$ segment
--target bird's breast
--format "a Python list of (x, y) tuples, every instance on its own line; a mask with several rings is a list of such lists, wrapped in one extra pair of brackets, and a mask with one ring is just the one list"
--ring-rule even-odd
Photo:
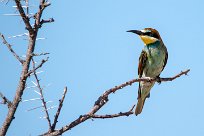
[(155, 77), (159, 75), (160, 75), (161, 72), (163, 68), (164, 64), (165, 55), (165, 51), (161, 48), (158, 46), (155, 46), (147, 48), (147, 56), (148, 58), (146, 62), (146, 66), (144, 70), (144, 76), (151, 77)]

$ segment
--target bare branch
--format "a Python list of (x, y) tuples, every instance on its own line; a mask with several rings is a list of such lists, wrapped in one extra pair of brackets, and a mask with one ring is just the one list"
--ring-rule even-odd
[[(51, 132), (48, 132), (44, 134), (41, 135), (46, 136), (55, 136), (60, 135), (74, 127), (82, 123), (88, 119), (90, 119), (92, 117), (104, 117), (109, 118), (113, 116), (114, 117), (118, 117), (122, 114), (115, 114), (111, 116), (112, 115), (94, 115), (98, 110), (106, 104), (108, 100), (108, 96), (112, 93), (114, 93), (119, 90), (127, 86), (131, 85), (136, 82), (144, 81), (149, 82), (157, 81), (159, 79), (155, 78), (137, 78), (139, 79), (134, 79), (124, 83), (120, 85), (110, 89), (106, 91), (98, 98), (93, 107), (87, 114), (82, 115), (78, 118), (69, 124), (65, 126), (58, 130), (56, 130), (50, 133)], [(187, 73), (191, 70), (189, 69), (185, 71), (180, 73), (173, 77), (167, 78), (160, 78), (161, 83), (162, 82), (175, 80), (177, 78), (183, 75), (187, 75)], [(128, 114), (133, 114), (130, 112), (128, 112)], [(123, 113), (122, 115), (124, 115)]]
[(6, 40), (3, 34), (0, 33), (0, 36), (3, 42), (3, 44), (5, 44), (13, 55), (21, 64), (23, 64), (24, 60), (21, 59), (12, 48), (11, 46)]
[(62, 97), (59, 101), (59, 104), (58, 109), (55, 116), (54, 121), (52, 125), (52, 127), (51, 131), (53, 131), (55, 128), (58, 121), (57, 121), (60, 114), (61, 109), (63, 105), (64, 100), (67, 92), (67, 87), (65, 87), (64, 90)]
[(21, 4), (21, 1), (19, 0), (15, 0), (16, 5), (19, 12), (21, 16), (21, 17), (23, 20), (25, 24), (27, 30), (29, 31), (30, 35), (33, 35), (34, 33), (33, 29), (30, 23), (30, 21), (28, 17), (27, 15), (26, 17), (26, 15), (23, 8)]
[(38, 56), (47, 55), (51, 53), (41, 53), (39, 54), (33, 53), (32, 56)]
[(34, 60), (32, 59), (33, 64), (33, 68), (34, 72), (33, 71), (34, 74), (35, 80), (36, 78), (37, 86), (40, 92), (40, 96), (42, 103), (43, 106), (45, 111), (47, 122), (48, 120), (49, 130), (51, 130), (51, 122), (49, 117), (49, 113), (48, 112), (46, 103), (44, 97), (43, 93), (43, 89), (41, 88), (40, 83), (35, 70), (36, 69)]
[(39, 28), (40, 27), (45, 23), (51, 23), (55, 21), (53, 20), (55, 19), (51, 18), (47, 20), (42, 19), (40, 22)]
[(8, 101), (8, 97), (7, 99), (0, 91), (0, 97), (1, 97), (3, 101), (2, 100), (1, 104), (7, 104), (7, 106), (9, 109), (12, 105), (12, 103), (9, 99)]
[(41, 22), (41, 24), (46, 23), (50, 23), (55, 21), (53, 20), (55, 19), (51, 18), (47, 20), (42, 19)]
[(182, 71), (180, 73), (173, 77), (169, 78), (161, 78), (161, 81), (172, 81), (177, 78), (178, 78), (183, 75), (187, 75), (190, 70), (189, 68), (188, 70)]
[[(34, 25), (36, 32), (41, 26), (42, 25), (40, 20), (41, 20), (42, 13), (45, 8), (49, 6), (50, 6), (50, 2), (44, 1), (46, 0), (41, 0), (39, 6), (40, 4), (39, 9), (35, 16), (35, 23)], [(53, 20), (54, 22), (54, 19)]]
[(41, 68), (43, 64), (48, 61), (49, 57), (47, 57), (47, 58), (42, 60), (40, 64), (38, 66), (31, 70), (25, 75), (26, 77), (31, 75), (31, 74), (35, 72), (36, 75), (36, 70), (40, 68), (40, 66)]
[(135, 106), (136, 105), (132, 106), (132, 107), (129, 111), (125, 112), (121, 112), (116, 114), (104, 115), (97, 115), (93, 114), (95, 115), (91, 115), (90, 114), (91, 118), (103, 119), (110, 118), (114, 118), (124, 116), (128, 116), (133, 114), (134, 113), (133, 110)]
[(29, 31), (29, 41), (27, 50), (26, 54), (26, 58), (23, 64), (23, 67), (21, 73), (20, 78), (16, 91), (15, 95), (12, 102), (12, 106), (10, 107), (6, 117), (0, 129), (0, 136), (2, 136), (6, 135), (7, 132), (13, 119), (15, 118), (14, 116), (20, 102), (26, 86), (26, 82), (28, 77), (28, 74), (27, 74), (30, 67), (30, 63), (33, 56), (30, 54), (33, 54), (35, 47), (36, 40), (38, 32), (38, 28), (36, 27), (35, 26), (38, 26), (40, 23), (41, 18), (43, 11), (43, 9), (49, 5), (50, 5), (49, 2), (45, 1), (46, 0), (41, 0), (38, 12), (36, 15), (34, 28), (36, 29), (33, 29), (30, 23), (29, 17), (27, 16), (26, 15), (23, 8), (21, 4), (21, 0), (14, 0), (16, 4), (18, 12), (20, 13), (21, 17), (23, 20), (27, 30)]

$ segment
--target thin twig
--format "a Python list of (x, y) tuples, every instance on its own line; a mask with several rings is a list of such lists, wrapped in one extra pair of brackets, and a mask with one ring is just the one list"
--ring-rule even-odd
[(21, 16), (21, 17), (23, 20), (27, 30), (29, 31), (30, 35), (33, 35), (34, 33), (34, 31), (30, 23), (29, 17), (27, 16), (26, 15), (26, 14), (21, 4), (21, 1), (19, 0), (15, 0), (16, 5), (19, 12)]
[(33, 53), (32, 56), (38, 56), (47, 55), (51, 53), (41, 53), (39, 54)]
[(181, 70), (180, 74), (178, 74), (175, 76), (171, 78), (161, 78), (161, 81), (172, 81), (177, 78), (178, 78), (183, 75), (187, 75), (190, 70), (189, 68), (188, 70), (182, 71)]
[(36, 31), (41, 27), (41, 20), (40, 22), (42, 14), (42, 13), (44, 9), (50, 5), (51, 4), (47, 1), (43, 0), (41, 0), (39, 5), (39, 9), (35, 16), (35, 22), (34, 27)]
[[(60, 129), (58, 130), (56, 130), (50, 133), (51, 132), (48, 132), (44, 134), (41, 135), (45, 136), (55, 136), (60, 135), (74, 127), (80, 124), (89, 119), (101, 108), (106, 104), (108, 100), (108, 96), (112, 93), (114, 93), (119, 90), (127, 86), (131, 85), (136, 82), (144, 81), (149, 82), (157, 81), (159, 79), (155, 78), (137, 78), (139, 79), (134, 79), (117, 86), (106, 91), (97, 99), (92, 109), (86, 114), (82, 115), (75, 120), (69, 124), (68, 124)], [(167, 78), (160, 78), (160, 81), (163, 82), (175, 80), (177, 78), (183, 75), (187, 75), (187, 73), (191, 70), (189, 69), (187, 70), (182, 72), (173, 77)], [(105, 117), (105, 115), (102, 115), (102, 117)], [(114, 115), (117, 116), (118, 114)]]
[(105, 115), (94, 115), (96, 114), (92, 115), (91, 114), (91, 118), (95, 118), (99, 119), (100, 117), (100, 119), (113, 118), (124, 116), (128, 116), (133, 114), (134, 113), (133, 110), (135, 106), (136, 105), (132, 106), (132, 107), (129, 111), (125, 112), (121, 112), (116, 114), (112, 114), (108, 115), (109, 114)]
[(46, 23), (50, 23), (55, 21), (53, 20), (55, 19), (51, 18), (47, 20), (42, 19), (41, 22), (41, 24)]
[(64, 100), (67, 92), (67, 87), (65, 87), (64, 90), (62, 97), (59, 101), (59, 105), (54, 119), (54, 122), (53, 122), (51, 131), (53, 131), (55, 128), (58, 121), (57, 121), (61, 111), (61, 109), (63, 105)]
[(37, 86), (40, 92), (40, 96), (42, 103), (43, 106), (45, 111), (47, 122), (48, 120), (49, 130), (51, 130), (51, 123), (48, 111), (47, 112), (47, 107), (44, 97), (43, 93), (43, 89), (41, 88), (40, 83), (35, 70), (36, 69), (34, 60), (32, 59), (33, 64), (33, 68), (34, 72), (33, 71), (34, 74), (35, 80), (36, 78)]
[(43, 66), (44, 63), (48, 61), (49, 57), (47, 57), (47, 58), (42, 60), (40, 64), (36, 67), (34, 67), (36, 68), (31, 70), (24, 76), (29, 76), (33, 73), (35, 72), (36, 75), (36, 70)]
[(12, 105), (12, 102), (7, 98), (0, 92), (0, 97), (1, 97), (3, 101), (2, 100), (1, 104), (7, 104), (7, 106), (9, 109)]
[(44, 23), (51, 23), (55, 21), (53, 20), (55, 19), (51, 18), (47, 20), (42, 19), (40, 22), (40, 25), (37, 27), (41, 27)]
[(0, 36), (3, 42), (3, 44), (5, 44), (13, 55), (22, 65), (24, 61), (25, 60), (22, 60), (12, 48), (12, 47), (6, 40), (3, 34), (0, 33)]
[(7, 6), (7, 3), (8, 5), (9, 0), (1, 0), (0, 2), (5, 2)]

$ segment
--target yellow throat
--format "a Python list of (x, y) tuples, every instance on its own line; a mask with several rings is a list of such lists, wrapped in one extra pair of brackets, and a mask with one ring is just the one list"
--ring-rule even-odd
[(144, 43), (146, 45), (154, 43), (159, 40), (156, 38), (144, 35), (141, 35), (140, 37)]

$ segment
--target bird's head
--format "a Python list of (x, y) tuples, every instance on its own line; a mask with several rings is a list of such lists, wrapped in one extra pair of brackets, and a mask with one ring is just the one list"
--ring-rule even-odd
[(139, 35), (140, 39), (141, 38), (145, 45), (148, 45), (154, 43), (158, 41), (162, 41), (162, 40), (157, 30), (152, 28), (146, 28), (142, 30), (130, 30), (126, 32), (131, 32), (136, 34)]

